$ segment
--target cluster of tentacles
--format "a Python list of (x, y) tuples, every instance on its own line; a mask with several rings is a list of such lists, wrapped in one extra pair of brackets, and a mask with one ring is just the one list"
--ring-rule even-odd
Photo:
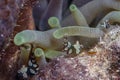
[[(16, 57), (18, 58), (14, 57), (11, 59), (19, 59), (17, 64), (19, 69), (16, 73), (18, 73), (17, 78), (17, 79), (24, 78), (31, 78), (31, 77), (39, 72), (39, 68), (43, 67), (50, 60), (60, 56), (64, 57), (71, 57), (80, 53), (85, 50), (87, 50), (96, 45), (100, 38), (104, 36), (109, 30), (110, 28), (111, 30), (110, 25), (115, 25), (113, 24), (119, 23), (120, 19), (119, 20), (120, 12), (120, 8), (118, 5), (120, 4), (119, 0), (93, 0), (79, 8), (76, 7), (76, 5), (72, 4), (68, 7), (71, 13), (72, 14), (64, 18), (62, 17), (63, 9), (64, 0), (40, 0), (38, 3), (37, 0), (32, 0), (26, 1), (28, 0), (23, 0), (22, 3), (25, 3), (20, 6), (19, 5), (19, 10), (18, 14), (17, 19), (13, 19), (15, 24), (8, 25), (11, 26), (16, 26), (12, 28), (14, 28), (13, 35), (11, 36), (15, 36), (14, 41), (14, 43), (18, 46), (20, 46), (20, 49), (15, 52), (14, 56), (18, 56)], [(34, 3), (35, 2), (37, 3), (35, 7), (33, 7)], [(101, 16), (102, 17), (105, 16), (104, 18), (100, 20)], [(17, 16), (17, 13), (12, 14), (16, 14)], [(100, 21), (100, 22), (97, 21), (101, 20)], [(3, 35), (0, 36), (3, 37)], [(4, 39), (2, 38), (0, 38), (0, 39)], [(45, 60), (48, 59), (48, 61)], [(14, 2), (17, 3), (19, 2)], [(63, 40), (66, 39), (68, 40)]]
[[(33, 18), (38, 19), (36, 18), (44, 13), (41, 13), (46, 11), (45, 7), (48, 6), (49, 0), (38, 0), (40, 1), (36, 0), (0, 0), (0, 64), (1, 62), (0, 71), (0, 76), (2, 76), (1, 79), (5, 80), (9, 77), (9, 80), (13, 80), (14, 77), (16, 73), (17, 69), (17, 68), (21, 67), (18, 64), (19, 53), (20, 53), (19, 47), (15, 46), (13, 42), (14, 35), (19, 32), (23, 30), (30, 29), (34, 29), (34, 22), (32, 17), (32, 9), (34, 9), (33, 12), (35, 12), (33, 15), (36, 13), (39, 13), (40, 10), (40, 14), (37, 15), (38, 16)], [(67, 7), (69, 6), (67, 5), (71, 3), (71, 0), (65, 0), (63, 7), (64, 5), (63, 11), (65, 12)], [(47, 5), (43, 5), (45, 4), (44, 3), (46, 4), (47, 1)], [(35, 20), (35, 24), (36, 26), (36, 22)], [(54, 5), (53, 3), (52, 7)], [(36, 11), (35, 8), (36, 10), (37, 8), (37, 12)], [(85, 2), (84, 2), (83, 3), (87, 3)], [(35, 6), (34, 4), (35, 2)], [(84, 4), (80, 4), (82, 5)], [(6, 77), (7, 75), (8, 77)]]

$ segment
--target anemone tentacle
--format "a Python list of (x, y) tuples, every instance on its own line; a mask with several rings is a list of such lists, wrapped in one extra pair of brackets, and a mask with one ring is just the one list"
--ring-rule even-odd
[(120, 23), (120, 11), (113, 11), (109, 13), (98, 23), (97, 28), (101, 28), (101, 24), (105, 22), (107, 20), (109, 20), (110, 25), (111, 24), (116, 23)]
[(50, 29), (52, 30), (42, 32), (42, 31), (27, 30), (25, 30), (19, 33), (18, 32), (14, 38), (14, 43), (19, 46), (23, 44), (29, 43), (33, 43), (40, 46), (40, 47), (44, 48), (48, 48), (55, 49), (63, 45), (60, 43), (63, 41), (59, 40), (58, 40), (53, 37), (53, 32), (57, 29)]
[(49, 49), (45, 51), (45, 57), (49, 59), (53, 59), (58, 57), (61, 56), (66, 55), (66, 53), (62, 51), (52, 50)]
[(60, 28), (61, 26), (58, 18), (56, 17), (51, 17), (48, 19), (48, 23), (51, 28)]
[[(71, 12), (73, 17), (74, 17), (74, 21), (75, 20), (77, 24), (76, 25), (82, 26), (86, 26), (87, 28), (88, 25), (86, 20), (82, 13), (80, 11), (76, 6), (77, 5), (71, 4), (69, 8)], [(67, 25), (67, 23), (64, 23), (64, 25)]]
[(36, 58), (37, 62), (39, 65), (39, 67), (42, 67), (46, 65), (47, 63), (45, 56), (45, 54), (43, 50), (44, 49), (38, 48), (37, 47), (34, 51), (34, 54)]
[(26, 65), (28, 62), (31, 49), (32, 48), (30, 44), (24, 44), (24, 45), (20, 47), (20, 52), (21, 50), (20, 56), (19, 65)]
[(103, 36), (104, 32), (102, 31), (98, 28), (92, 28), (81, 26), (71, 26), (67, 27), (61, 28), (57, 30), (53, 33), (53, 36), (58, 39), (68, 36), (80, 36), (92, 38), (98, 38), (102, 36)]
[[(118, 5), (120, 5), (120, 1), (116, 0), (94, 0), (87, 3), (87, 4), (79, 8), (79, 9), (86, 19), (89, 25), (93, 20), (94, 20), (97, 15), (99, 15), (99, 13), (106, 12), (110, 12), (108, 10), (112, 11), (110, 10), (114, 11), (112, 10), (120, 10), (120, 6)], [(67, 17), (62, 21), (62, 26), (67, 26), (63, 24), (64, 23), (71, 24), (69, 25), (74, 25), (75, 23), (75, 22), (72, 17), (72, 15), (70, 15)]]

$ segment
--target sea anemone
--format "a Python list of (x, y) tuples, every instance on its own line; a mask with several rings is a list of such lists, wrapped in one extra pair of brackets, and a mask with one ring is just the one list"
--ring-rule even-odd
[[(0, 58), (1, 58), (0, 74), (4, 74), (3, 79), (5, 80), (6, 76), (10, 76), (10, 80), (14, 80), (15, 78), (18, 80), (29, 79), (38, 80), (36, 78), (46, 80), (46, 79), (53, 80), (59, 80), (63, 79), (68, 80), (78, 80), (83, 79), (81, 80), (93, 79), (95, 80), (99, 78), (104, 80), (111, 79), (119, 79), (119, 45), (117, 45), (119, 42), (119, 28), (115, 28), (118, 26), (113, 26), (114, 24), (119, 23), (119, 11), (112, 11), (115, 10), (120, 10), (118, 5), (120, 1), (116, 0), (101, 0), (103, 1), (95, 0), (91, 1), (78, 9), (76, 5), (71, 3), (74, 3), (74, 1), (66, 0), (65, 1), (61, 0), (40, 0), (40, 2), (36, 0), (15, 0), (17, 1), (11, 0), (14, 2), (8, 1), (2, 1), (0, 4), (1, 8), (0, 17), (2, 19), (0, 29), (1, 27), (0, 36), (0, 40), (4, 43), (0, 43), (2, 49), (1, 50)], [(71, 13), (68, 17), (62, 18), (63, 10), (62, 5), (63, 7), (66, 1), (70, 3), (68, 6)], [(94, 21), (101, 13), (106, 16), (98, 23), (97, 27), (92, 25)], [(42, 7), (38, 8), (38, 6), (44, 2), (45, 5), (42, 5)], [(35, 14), (38, 9), (41, 14)], [(10, 3), (14, 3), (14, 5), (9, 5)], [(34, 7), (33, 9), (34, 4), (39, 5)], [(15, 8), (12, 6), (16, 6)], [(33, 10), (37, 8), (37, 10)], [(116, 72), (113, 71), (116, 70)], [(11, 38), (6, 38), (9, 37)]]

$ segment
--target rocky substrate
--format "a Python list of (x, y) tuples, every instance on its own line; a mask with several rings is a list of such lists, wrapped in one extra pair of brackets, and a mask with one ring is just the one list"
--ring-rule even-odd
[(110, 30), (100, 41), (91, 51), (85, 51), (83, 52), (78, 56), (74, 58), (58, 58), (49, 63), (46, 67), (41, 70), (40, 71), (39, 75), (35, 76), (34, 79), (37, 80), (37, 79), (42, 80), (119, 80), (120, 78), (120, 43), (120, 28), (116, 28), (111, 30)]

